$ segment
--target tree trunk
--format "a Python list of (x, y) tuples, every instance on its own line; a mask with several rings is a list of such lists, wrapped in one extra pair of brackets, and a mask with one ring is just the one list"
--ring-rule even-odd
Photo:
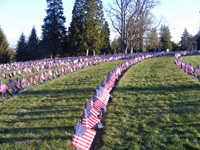
[(95, 50), (93, 50), (93, 56), (95, 56)]
[(131, 45), (131, 53), (133, 53), (133, 47)]
[(89, 50), (88, 48), (86, 51), (86, 56), (88, 56)]

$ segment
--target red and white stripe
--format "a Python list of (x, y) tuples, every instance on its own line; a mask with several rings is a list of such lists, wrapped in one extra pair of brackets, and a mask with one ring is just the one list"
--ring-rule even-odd
[(93, 141), (94, 138), (96, 134), (96, 131), (93, 130), (89, 128), (88, 127), (84, 134), (82, 138), (79, 137), (75, 135), (73, 135), (72, 144), (73, 146), (79, 149), (84, 150), (89, 150)]

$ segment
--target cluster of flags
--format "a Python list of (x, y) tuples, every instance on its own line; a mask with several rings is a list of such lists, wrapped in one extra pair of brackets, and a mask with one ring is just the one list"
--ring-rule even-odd
[[(9, 87), (12, 90), (14, 94), (18, 94), (20, 90), (22, 90), (31, 86), (32, 85), (36, 85), (38, 81), (41, 84), (56, 78), (56, 77), (60, 77), (60, 75), (69, 73), (74, 72), (80, 70), (89, 66), (100, 64), (102, 62), (108, 62), (123, 59), (122, 55), (115, 55), (117, 56), (110, 55), (102, 57), (96, 56), (98, 57), (78, 57), (62, 58), (58, 59), (40, 60), (34, 61), (20, 62), (16, 62), (8, 64), (0, 64), (0, 70), (2, 77), (3, 80), (9, 80), (8, 86), (1, 81), (1, 88), (0, 92), (2, 93), (2, 97), (3, 97), (3, 93), (8, 92), (12, 97), (11, 91), (9, 91)], [(21, 82), (20, 80), (19, 80), (18, 76), (22, 76)], [(28, 78), (27, 74), (29, 74)]]
[(200, 52), (200, 51), (184, 51), (182, 52), (176, 53), (173, 59), (174, 59), (174, 63), (181, 69), (188, 74), (194, 77), (200, 81), (200, 78), (199, 78), (197, 73), (200, 73), (200, 69), (199, 65), (196, 65), (196, 69), (191, 63), (187, 63), (181, 60), (180, 59), (181, 56), (191, 55), (192, 54), (196, 54)]
[[(0, 70), (2, 77), (1, 83), (2, 82), (2, 88), (1, 92), (3, 97), (3, 93), (8, 92), (12, 97), (11, 90), (12, 90), (14, 94), (20, 93), (19, 92), (19, 91), (24, 89), (25, 88), (31, 87), (31, 85), (36, 85), (38, 81), (41, 84), (49, 80), (49, 81), (58, 77), (62, 74), (65, 74), (77, 71), (92, 65), (94, 66), (101, 63), (110, 62), (122, 59), (128, 59), (132, 58), (143, 59), (147, 59), (150, 57), (155, 57), (164, 55), (168, 54), (160, 53), (134, 53), (130, 54), (125, 54), (103, 55), (96, 56), (78, 57), (70, 57), (55, 59), (50, 59), (40, 60), (21, 62), (16, 62), (4, 64), (0, 64)], [(113, 81), (113, 77), (109, 74), (107, 78), (103, 84), (102, 82), (102, 87), (107, 85), (107, 80), (109, 86), (112, 86)], [(103, 98), (106, 98), (110, 96), (106, 94), (105, 89), (104, 88), (103, 94)], [(8, 80), (9, 80), (8, 87), (7, 85), (3, 83), (2, 80)], [(96, 98), (100, 98), (98, 97), (94, 97), (94, 106), (96, 106), (99, 101), (96, 102)], [(99, 87), (98, 91), (102, 91), (101, 87)], [(21, 78), (22, 77), (21, 81), (19, 78)]]
[(120, 65), (115, 67), (112, 71), (107, 74), (105, 78), (101, 83), (101, 85), (97, 85), (97, 87), (95, 90), (95, 94), (92, 94), (90, 104), (86, 101), (83, 111), (82, 116), (82, 123), (75, 122), (74, 135), (73, 133), (72, 144), (73, 146), (80, 150), (89, 150), (94, 141), (94, 139), (96, 135), (95, 126), (99, 129), (103, 128), (101, 121), (103, 117), (103, 115), (106, 110), (106, 109), (108, 102), (112, 102), (112, 96), (110, 95), (117, 82), (121, 76), (128, 68), (141, 61), (154, 57), (156, 55), (150, 54), (146, 54), (148, 55), (142, 55), (131, 59), (124, 62)]

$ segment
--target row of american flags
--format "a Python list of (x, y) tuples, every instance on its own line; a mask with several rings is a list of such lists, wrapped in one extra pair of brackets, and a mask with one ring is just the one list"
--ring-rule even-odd
[[(86, 57), (64, 58), (49, 60), (43, 60), (23, 62), (16, 62), (8, 64), (0, 64), (0, 68), (2, 77), (0, 88), (0, 92), (4, 93), (5, 91), (9, 92), (9, 88), (13, 89), (13, 91), (17, 93), (21, 90), (27, 86), (35, 85), (37, 82), (41, 83), (54, 78), (58, 77), (63, 74), (65, 74), (79, 70), (94, 65), (94, 66), (103, 62), (108, 62), (123, 59), (131, 59), (126, 61), (119, 66), (115, 67), (113, 71), (108, 73), (104, 80), (102, 81), (101, 85), (98, 85), (95, 91), (95, 94), (92, 94), (90, 103), (86, 102), (83, 110), (82, 117), (82, 123), (75, 122), (75, 128), (72, 143), (73, 146), (79, 149), (89, 149), (97, 132), (92, 129), (96, 124), (99, 128), (103, 128), (101, 121), (103, 117), (103, 114), (106, 110), (107, 103), (112, 101), (112, 96), (110, 95), (116, 83), (119, 79), (122, 73), (130, 67), (135, 64), (145, 59), (166, 55), (174, 54), (173, 52), (167, 53), (162, 52), (160, 53), (150, 53), (130, 54), (110, 55), (91, 57)], [(8, 80), (8, 86), (2, 81)]]
[(72, 144), (76, 149), (81, 150), (87, 150), (91, 149), (91, 145), (93, 145), (95, 141), (94, 140), (97, 132), (96, 132), (94, 128), (96, 125), (98, 129), (104, 128), (101, 122), (103, 115), (106, 110), (107, 104), (112, 101), (112, 96), (110, 95), (117, 82), (123, 73), (129, 68), (137, 63), (149, 58), (161, 56), (166, 55), (174, 54), (174, 52), (170, 52), (172, 53), (150, 53), (143, 55), (137, 56), (128, 60), (127, 60), (120, 65), (115, 67), (112, 71), (107, 74), (105, 78), (101, 83), (101, 85), (97, 85), (97, 87), (95, 90), (95, 94), (92, 94), (90, 103), (86, 102), (83, 109), (82, 116), (82, 121), (81, 123), (75, 122), (74, 132), (72, 140)]
[(34, 61), (18, 62), (4, 64), (0, 64), (1, 77), (0, 82), (1, 83), (0, 90), (1, 91), (3, 97), (3, 93), (7, 92), (12, 96), (13, 94), (17, 94), (20, 92), (19, 91), (32, 86), (32, 85), (41, 84), (61, 76), (61, 75), (65, 75), (88, 67), (97, 65), (101, 63), (109, 62), (129, 57), (128, 55), (104, 55), (106, 56), (84, 57), (71, 57), (55, 59), (38, 60)]
[(18, 93), (26, 88), (33, 86), (37, 84), (41, 84), (66, 74), (74, 72), (90, 66), (94, 66), (99, 64), (118, 60), (123, 59), (128, 59), (137, 57), (142, 59), (147, 58), (151, 56), (160, 56), (165, 55), (170, 53), (139, 53), (137, 54), (133, 53), (131, 54), (126, 54), (104, 55), (95, 56), (83, 57), (69, 57), (54, 59), (36, 60), (34, 61), (16, 62), (4, 64), (0, 64), (1, 79), (0, 80), (1, 85), (0, 88), (0, 92), (2, 93), (2, 97), (3, 97), (3, 93), (8, 92), (11, 96), (14, 94), (18, 94)]
[(200, 81), (200, 77), (199, 79), (198, 74), (200, 74), (200, 66), (198, 65), (196, 65), (196, 68), (194, 67), (192, 63), (187, 63), (181, 60), (180, 57), (189, 55), (194, 54), (200, 53), (200, 51), (184, 51), (182, 52), (176, 53), (173, 59), (174, 59), (174, 63), (181, 69), (188, 74), (196, 78)]

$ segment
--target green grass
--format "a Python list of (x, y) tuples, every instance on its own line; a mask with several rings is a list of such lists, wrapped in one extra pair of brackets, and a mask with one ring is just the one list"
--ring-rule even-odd
[[(173, 56), (164, 56), (143, 61), (132, 67), (124, 74), (114, 89), (112, 103), (108, 103), (107, 110), (102, 120), (104, 127), (101, 131), (97, 143), (96, 148), (101, 150), (156, 149), (200, 149), (200, 101), (200, 82), (191, 76), (184, 72), (173, 63)], [(104, 78), (108, 72), (126, 60), (121, 60), (92, 67), (76, 72), (41, 85), (0, 103), (0, 138), (0, 149), (10, 150), (12, 149), (27, 150), (40, 149), (60, 150), (65, 149), (69, 150), (74, 149), (71, 144), (74, 128), (75, 120), (80, 123), (81, 121), (81, 115), (86, 99), (90, 100), (91, 94)]]
[(193, 67), (197, 68), (196, 67), (196, 65), (200, 65), (200, 54), (197, 54), (193, 55), (183, 56), (179, 59), (187, 63), (192, 63)]
[(24, 150), (30, 149), (43, 150), (41, 149), (48, 150), (46, 149), (55, 150), (60, 150), (62, 149), (66, 150), (76, 149), (71, 146), (72, 137), (74, 130), (75, 120), (81, 124), (81, 116), (86, 100), (90, 101), (92, 92), (94, 92), (96, 87), (104, 80), (108, 72), (112, 70), (116, 66), (120, 64), (126, 60), (120, 60), (95, 66), (76, 72), (41, 85), (4, 101), (0, 105), (0, 149), (9, 150), (13, 149)]
[(104, 128), (100, 133), (100, 135), (97, 148), (101, 150), (118, 150), (147, 149), (151, 150), (160, 149), (167, 149), (171, 150), (178, 149), (182, 150), (185, 149), (200, 149), (200, 82), (193, 77), (184, 72), (173, 63), (173, 56), (164, 56), (144, 61), (130, 68), (122, 77), (114, 89), (113, 96), (113, 102), (108, 104), (107, 110), (102, 121)]

